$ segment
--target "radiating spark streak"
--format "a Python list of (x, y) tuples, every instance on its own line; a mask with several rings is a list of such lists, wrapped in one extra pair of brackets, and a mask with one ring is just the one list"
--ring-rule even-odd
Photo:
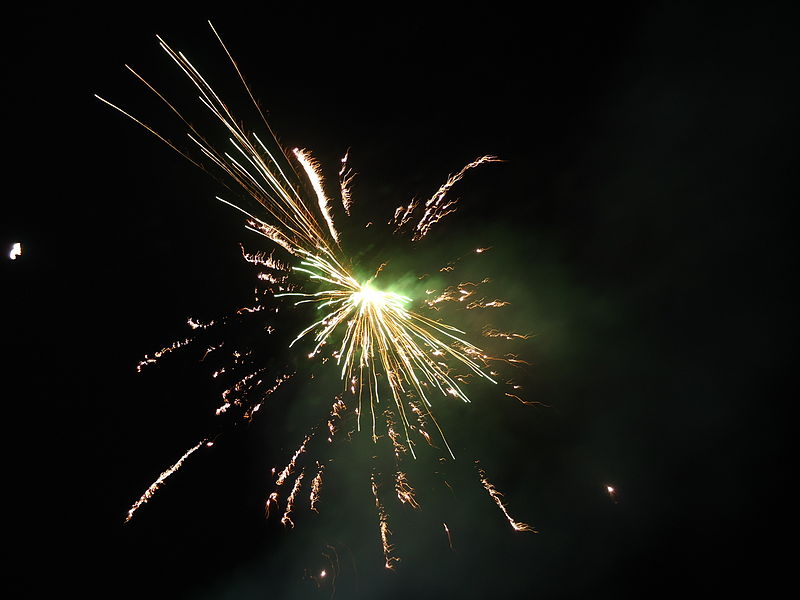
[(335, 228), (330, 212), (329, 204), (329, 200), (324, 192), (322, 176), (317, 162), (313, 159), (308, 151), (296, 148), (292, 151), (297, 158), (307, 175), (317, 196), (319, 208), (328, 226), (329, 231), (336, 242), (338, 243), (338, 233)]
[(218, 349), (224, 346), (224, 341), (217, 346), (209, 346), (206, 350), (203, 356), (202, 358), (201, 356), (200, 362), (203, 362), (208, 355)]
[(16, 260), (22, 253), (22, 247), (20, 242), (15, 242), (12, 246), (11, 250), (8, 257), (12, 260)]
[(387, 434), (392, 444), (396, 463), (399, 463), (403, 454), (407, 452), (407, 448), (401, 443), (399, 441), (400, 434), (394, 429), (394, 425), (393, 416), (390, 410), (384, 410), (384, 416), (386, 420), (387, 428)]
[[(237, 63), (213, 25), (209, 19), (208, 23), (220, 44), (224, 50), (239, 76), (241, 82), (247, 91), (252, 102), (258, 111), (263, 122), (274, 141), (276, 137), (260, 105), (256, 100)], [(273, 164), (277, 169), (286, 185), (292, 187), (283, 171), (268, 148), (260, 140), (257, 135), (253, 134), (253, 136), (270, 158)]]
[(271, 252), (268, 257), (265, 252), (259, 251), (254, 254), (248, 253), (245, 251), (244, 247), (241, 243), (240, 246), (244, 260), (252, 264), (263, 266), (276, 271), (289, 272), (289, 267), (284, 263), (274, 258)]
[(529, 365), (530, 363), (526, 361), (521, 359), (515, 354), (508, 353), (502, 360), (510, 364), (522, 364)]
[(191, 448), (173, 465), (162, 473), (149, 487), (139, 499), (132, 506), (129, 510), (126, 517), (125, 522), (130, 521), (135, 513), (141, 505), (147, 503), (166, 480), (170, 476), (179, 469), (180, 469), (186, 459), (209, 440), (203, 439), (198, 444)]
[(395, 475), (395, 488), (397, 496), (401, 503), (407, 504), (413, 508), (419, 508), (419, 504), (416, 500), (415, 495), (415, 491), (408, 481), (405, 473), (401, 471), (397, 471)]
[[(280, 223), (281, 230), (267, 226), (259, 218), (249, 224), (251, 229), (264, 235), (293, 252), (297, 243), (311, 247), (328, 246), (316, 221), (288, 180), (282, 168), (257, 136), (251, 135), (270, 158), (262, 158), (257, 147), (250, 140), (250, 135), (241, 128), (214, 91), (183, 54), (173, 50), (158, 36), (160, 46), (187, 76), (201, 94), (201, 101), (231, 134), (233, 144), (247, 159), (271, 191), (262, 187), (253, 176), (229, 155), (216, 152), (185, 119), (181, 117), (193, 133), (190, 137), (207, 157), (223, 170)], [(109, 102), (100, 98), (104, 102), (140, 124), (195, 164), (200, 165), (151, 128)], [(141, 77), (134, 73), (174, 111), (180, 115), (168, 101)]]
[[(288, 180), (283, 170), (258, 137), (243, 130), (213, 90), (182, 53), (175, 52), (159, 37), (159, 44), (201, 93), (201, 101), (231, 134), (234, 147), (245, 156), (268, 188), (264, 188), (253, 175), (227, 154), (218, 153), (190, 126), (195, 135), (190, 137), (207, 157), (223, 170), (280, 223), (282, 229), (290, 236), (282, 242), (289, 241), (288, 246), (293, 247), (297, 242), (314, 247), (320, 244), (328, 246), (316, 221)], [(262, 158), (258, 148), (250, 141), (251, 136), (265, 150), (270, 159)], [(268, 237), (271, 231), (259, 231)]]
[(269, 273), (259, 273), (258, 279), (265, 282), (277, 285), (286, 281), (286, 277), (277, 277)]
[(216, 196), (215, 199), (239, 211), (247, 216), (254, 221), (262, 223), (259, 219), (237, 205), (218, 196)]
[(249, 307), (243, 307), (237, 310), (237, 314), (239, 314), (259, 312), (265, 309), (262, 305), (257, 305), (259, 306)]
[(471, 302), (466, 307), (467, 310), (479, 308), (497, 308), (505, 306), (511, 303), (497, 299), (489, 301), (483, 298), (482, 299)]
[(147, 365), (155, 363), (159, 359), (166, 354), (184, 346), (192, 342), (194, 338), (185, 338), (187, 339), (176, 341), (171, 345), (155, 352), (152, 358), (148, 355), (147, 355), (138, 363), (136, 368), (137, 372), (141, 372), (142, 368)]
[(329, 418), (327, 422), (327, 426), (329, 434), (328, 437), (328, 443), (332, 442), (336, 432), (336, 423), (341, 419), (341, 415), (344, 410), (346, 410), (346, 406), (340, 397), (337, 397), (332, 407)]
[[(437, 305), (444, 302), (463, 302), (468, 298), (474, 294), (478, 287), (490, 281), (490, 278), (486, 278), (477, 283), (471, 282), (463, 282), (453, 286), (449, 286), (442, 291), (438, 296), (432, 299), (426, 299), (425, 304), (430, 308), (437, 309)], [(426, 295), (431, 295), (437, 291), (435, 290), (426, 290)]]
[(251, 100), (258, 111), (265, 126), (269, 129), (271, 134), (273, 134), (271, 128), (259, 104), (253, 95), (251, 90), (239, 68), (237, 63), (230, 52), (210, 20), (207, 21), (207, 22), (235, 69), (240, 78), (241, 82), (249, 94)]
[(292, 512), (296, 496), (300, 488), (302, 480), (305, 472), (301, 471), (296, 478), (291, 491), (287, 498), (286, 507), (283, 517), (281, 519), (281, 523), (285, 526), (292, 528), (294, 527), (294, 523), (289, 516)]
[(481, 483), (504, 515), (513, 529), (519, 532), (537, 532), (534, 528), (527, 524), (514, 520), (509, 514), (505, 505), (502, 500), (503, 494), (497, 490), (493, 484), (488, 481), (485, 471), (481, 468), (478, 468), (478, 471)]
[(378, 493), (378, 487), (375, 476), (374, 470), (371, 476), (371, 487), (379, 517), (379, 530), (385, 562), (385, 568), (394, 570), (395, 564), (401, 560), (393, 555), (393, 547), (391, 543), (391, 533), (388, 523), (388, 516)]
[(525, 405), (537, 405), (541, 404), (541, 403), (534, 401), (529, 401), (525, 400), (517, 395), (510, 393), (506, 392), (505, 395), (509, 397), (513, 398), (517, 400), (521, 403)]
[(395, 228), (394, 232), (396, 233), (406, 225), (412, 219), (414, 211), (418, 205), (417, 199), (415, 198), (405, 207), (401, 205), (395, 211), (393, 219), (389, 220), (389, 224), (395, 224)]
[(417, 419), (417, 430), (424, 438), (430, 446), (434, 447), (430, 436), (425, 429), (426, 423), (425, 414), (420, 406), (418, 402), (411, 401), (409, 402), (412, 411)]
[(448, 540), (448, 544), (451, 550), (454, 550), (452, 542), (451, 533), (446, 523), (443, 522), (444, 531), (445, 531)]
[(284, 248), (288, 252), (291, 254), (297, 254), (297, 249), (278, 229), (270, 225), (254, 221), (249, 221), (246, 228), (267, 238)]
[(347, 163), (349, 155), (349, 149), (341, 160), (342, 166), (338, 174), (340, 183), (340, 192), (342, 204), (346, 214), (350, 217), (350, 209), (352, 205), (351, 186), (352, 182), (356, 175), (352, 170), (347, 167)]
[(294, 454), (289, 462), (279, 475), (275, 483), (279, 486), (283, 484), (288, 476), (293, 472), (298, 458), (301, 454), (305, 452), (307, 443), (313, 438), (313, 433), (306, 436), (306, 437)]
[(191, 317), (187, 319), (187, 323), (193, 330), (200, 329), (206, 329), (213, 326), (216, 322), (214, 320), (207, 322), (209, 323), (204, 323)]
[(99, 100), (132, 120), (138, 124), (171, 148), (190, 162), (199, 168), (205, 170), (202, 165), (193, 159), (187, 154), (179, 149), (171, 142), (158, 133), (148, 125), (138, 119), (109, 101), (96, 94), (94, 96)]
[[(225, 412), (226, 412), (233, 402), (230, 398), (231, 393), (241, 393), (246, 389), (250, 388), (249, 383), (252, 379), (265, 370), (265, 368), (262, 368), (246, 375), (231, 387), (222, 392), (221, 394), (224, 404), (215, 410), (217, 417)], [(211, 376), (215, 376), (220, 372), (218, 371)], [(281, 380), (278, 380), (280, 385)]]
[(310, 503), (310, 511), (318, 512), (317, 506), (318, 506), (323, 477), (324, 465), (317, 464), (317, 472), (313, 480), (312, 480), (310, 496), (309, 495)]
[(493, 247), (489, 246), (491, 247), (480, 247), (475, 249), (475, 253), (482, 254), (480, 253), (484, 253), (491, 249)]
[(369, 279), (370, 282), (376, 279), (378, 276), (388, 264), (388, 262), (384, 262), (380, 264), (380, 265), (376, 270), (374, 274), (370, 280)]
[(525, 340), (530, 339), (530, 335), (516, 333), (514, 332), (504, 332), (497, 329), (487, 327), (482, 331), (482, 336), (493, 338), (500, 338), (505, 339), (509, 341), (517, 340)]
[[(293, 189), (292, 186), (283, 170), (275, 159), (274, 155), (255, 133), (252, 133), (253, 136), (259, 144), (259, 145), (267, 154), (277, 170), (281, 176), (286, 185)], [(276, 139), (270, 128), (270, 131), (274, 140)], [(295, 196), (297, 196), (295, 191)]]
[(451, 187), (461, 179), (468, 170), (489, 162), (502, 162), (499, 158), (492, 156), (483, 156), (470, 163), (464, 167), (455, 175), (451, 175), (448, 179), (425, 204), (425, 211), (422, 217), (419, 221), (412, 236), (412, 241), (417, 241), (427, 235), (433, 225), (449, 214), (455, 211), (454, 207), (455, 201), (446, 200), (446, 196)]
[(279, 496), (277, 492), (272, 492), (265, 503), (265, 518), (269, 519), (270, 511), (270, 506), (273, 505), (277, 508), (279, 507), (278, 500)]
[(248, 421), (252, 420), (254, 414), (259, 411), (264, 401), (278, 389), (282, 384), (293, 376), (293, 373), (287, 373), (276, 378), (274, 385), (262, 394), (261, 400), (248, 409), (243, 418)]
[(393, 448), (396, 468), (395, 477), (395, 490), (398, 498), (401, 503), (410, 505), (413, 509), (420, 507), (415, 498), (415, 491), (408, 481), (407, 476), (400, 468), (402, 457), (408, 450), (399, 440), (400, 435), (394, 428), (393, 414), (388, 408), (384, 413), (387, 429), (387, 434), (391, 442)]

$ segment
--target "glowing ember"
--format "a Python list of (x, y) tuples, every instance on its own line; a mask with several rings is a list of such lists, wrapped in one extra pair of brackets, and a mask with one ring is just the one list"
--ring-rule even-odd
[(22, 253), (22, 247), (20, 242), (15, 242), (12, 247), (11, 252), (10, 250), (9, 256), (11, 260), (16, 260)]

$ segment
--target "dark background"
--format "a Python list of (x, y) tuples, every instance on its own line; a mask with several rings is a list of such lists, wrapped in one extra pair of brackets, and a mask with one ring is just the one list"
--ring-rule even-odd
[[(4, 206), (0, 234), (4, 249), (21, 240), (24, 253), (18, 261), (2, 260), (4, 364), (3, 507), (7, 575), (14, 597), (44, 597), (67, 592), (89, 597), (329, 598), (335, 590), (303, 577), (327, 567), (322, 553), (335, 547), (341, 561), (334, 598), (462, 597), (618, 598), (776, 591), (792, 563), (780, 540), (792, 538), (785, 509), (791, 476), (787, 439), (794, 324), (794, 221), (797, 83), (796, 14), (775, 3), (749, 7), (679, 2), (581, 7), (470, 5), (446, 10), (431, 3), (364, 9), (269, 6), (165, 14), (161, 8), (20, 9), (7, 15), (3, 43)], [(251, 301), (253, 273), (241, 260), (238, 241), (260, 247), (232, 211), (212, 199), (219, 187), (163, 145), (92, 97), (98, 92), (180, 141), (181, 128), (122, 66), (130, 63), (167, 94), (190, 106), (190, 91), (155, 43), (156, 32), (185, 52), (245, 120), (253, 115), (204, 19), (212, 18), (286, 146), (310, 147), (330, 174), (348, 147), (356, 172), (355, 201), (377, 221), (414, 195), (429, 196), (447, 176), (477, 156), (496, 153), (508, 162), (477, 170), (454, 189), (462, 208), (419, 254), (423, 259), (482, 245), (494, 245), (487, 269), (514, 303), (515, 327), (536, 333), (520, 350), (533, 364), (523, 373), (528, 397), (547, 405), (527, 408), (495, 397), (441, 409), (463, 471), (453, 474), (457, 495), (439, 485), (416, 516), (393, 510), (399, 569), (385, 572), (369, 490), (368, 444), (357, 441), (336, 459), (353, 466), (329, 484), (322, 515), (300, 514), (293, 532), (262, 516), (270, 469), (283, 461), (303, 436), (296, 417), (311, 388), (289, 387), (263, 419), (228, 430), (215, 448), (195, 456), (127, 526), (124, 512), (158, 474), (209, 432), (219, 392), (189, 353), (137, 376), (134, 366), (143, 355), (186, 336), (186, 317), (215, 318)], [(478, 484), (470, 462), (479, 457), (517, 518), (535, 525), (539, 534), (514, 534)], [(453, 531), (453, 551), (441, 530), (444, 519)], [(419, 475), (420, 492), (434, 489), (433, 480)], [(608, 483), (619, 489), (617, 504), (604, 491)]]

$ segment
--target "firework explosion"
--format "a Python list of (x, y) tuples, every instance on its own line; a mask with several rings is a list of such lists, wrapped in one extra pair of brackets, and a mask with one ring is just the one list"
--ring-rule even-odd
[[(309, 510), (319, 511), (326, 467), (318, 460), (308, 465), (309, 448), (321, 437), (331, 444), (349, 415), (355, 431), (368, 430), (374, 442), (385, 435), (389, 439), (394, 467), (391, 476), (373, 469), (370, 480), (387, 569), (396, 564), (384, 495), (390, 486), (402, 504), (418, 508), (415, 491), (401, 465), (406, 455), (416, 458), (415, 445), (420, 441), (434, 447), (441, 442), (451, 458), (456, 458), (432, 410), (437, 398), (450, 397), (469, 403), (466, 387), (471, 378), (509, 387), (505, 395), (527, 404), (519, 395), (519, 386), (501, 379), (493, 363), (516, 366), (524, 362), (512, 353), (494, 357), (467, 339), (473, 336), (435, 317), (444, 303), (466, 310), (492, 310), (509, 304), (503, 300), (480, 296), (480, 289), (489, 279), (426, 290), (422, 299), (391, 292), (378, 280), (387, 263), (382, 263), (370, 278), (357, 278), (354, 262), (335, 223), (336, 204), (329, 196), (318, 164), (307, 149), (282, 150), (259, 108), (268, 135), (266, 144), (256, 133), (245, 129), (186, 56), (157, 37), (160, 46), (196, 88), (200, 101), (229, 138), (230, 151), (219, 150), (167, 99), (132, 68), (126, 67), (184, 122), (196, 153), (182, 150), (145, 123), (103, 98), (97, 98), (126, 115), (200, 168), (206, 169), (208, 160), (226, 178), (226, 186), (245, 200), (237, 203), (217, 197), (246, 216), (246, 228), (277, 245), (271, 253), (241, 251), (244, 259), (258, 269), (258, 280), (267, 287), (256, 294), (256, 304), (236, 310), (236, 316), (262, 312), (274, 316), (283, 307), (297, 311), (311, 307), (316, 317), (295, 336), (288, 346), (318, 363), (335, 362), (342, 385), (321, 425), (310, 430), (282, 470), (273, 469), (275, 489), (266, 499), (266, 511), (281, 507), (281, 524), (293, 528), (297, 502), (306, 497)], [(232, 352), (233, 364), (213, 371), (214, 379), (235, 366), (247, 371), (224, 391), (216, 414), (235, 413), (235, 418), (251, 421), (266, 400), (296, 373), (289, 371), (269, 374), (266, 366), (257, 366), (251, 352)], [(388, 224), (395, 232), (417, 243), (457, 207), (447, 193), (470, 169), (500, 160), (493, 156), (481, 156), (450, 177), (426, 202), (412, 201), (397, 208)], [(147, 356), (137, 365), (139, 371), (177, 349), (208, 339), (208, 332), (228, 327), (232, 316), (205, 323), (189, 318), (188, 325), (196, 333)], [(210, 435), (188, 450), (150, 486), (128, 511), (126, 522), (200, 447), (214, 445)], [(341, 212), (350, 217), (353, 200), (350, 187), (355, 176), (344, 156), (337, 178)], [(479, 468), (479, 481), (515, 531), (534, 531), (510, 516), (499, 492)], [(487, 324), (482, 331), (483, 337), (512, 343), (529, 337), (521, 333), (499, 331)], [(211, 28), (258, 109), (237, 65), (214, 28)], [(225, 346), (225, 338), (208, 342), (201, 360)], [(263, 328), (268, 335), (274, 333), (281, 321), (275, 320)], [(455, 270), (456, 260), (438, 270), (444, 274)], [(451, 530), (443, 523), (449, 545)], [(479, 255), (491, 248), (475, 248)]]

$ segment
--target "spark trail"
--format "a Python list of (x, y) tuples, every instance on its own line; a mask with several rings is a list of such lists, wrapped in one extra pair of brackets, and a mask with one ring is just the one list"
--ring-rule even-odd
[(535, 532), (536, 530), (529, 525), (514, 519), (508, 512), (507, 508), (502, 500), (503, 494), (487, 479), (485, 471), (481, 468), (478, 468), (478, 472), (481, 483), (490, 496), (502, 512), (513, 529), (518, 532)]
[(172, 474), (181, 468), (187, 458), (200, 448), (207, 440), (203, 439), (198, 444), (186, 451), (182, 457), (173, 465), (162, 473), (149, 487), (139, 499), (132, 506), (129, 510), (126, 517), (125, 522), (130, 521), (139, 507), (149, 501), (155, 493)]

